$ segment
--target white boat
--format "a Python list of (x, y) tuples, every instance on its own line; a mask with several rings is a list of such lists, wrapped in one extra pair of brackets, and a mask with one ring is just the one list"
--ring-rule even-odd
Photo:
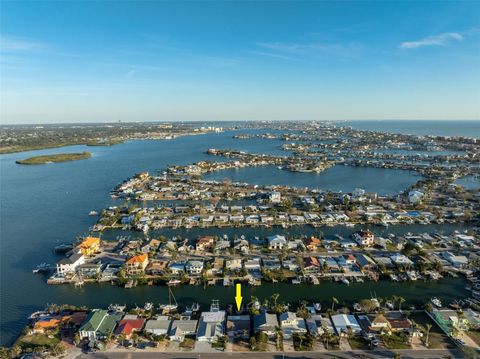
[(38, 311), (33, 313), (27, 318), (30, 320), (38, 320), (39, 318), (46, 317), (50, 315), (47, 311)]
[(343, 277), (341, 279), (342, 283), (346, 284), (347, 285), (351, 284), (350, 283), (349, 280)]
[[(173, 294), (173, 293), (169, 286), (168, 288), (169, 296), (169, 304), (160, 304), (159, 307), (161, 309), (165, 312), (169, 312), (177, 309), (178, 308), (178, 304)], [(172, 303), (172, 299), (173, 297), (173, 302), (175, 303)]]
[(181, 281), (177, 279), (172, 279), (167, 282), (167, 286), (176, 286), (182, 283), (181, 282)]
[(126, 305), (112, 304), (111, 303), (108, 307), (108, 311), (120, 313), (125, 311), (126, 307)]
[(434, 297), (430, 299), (432, 300), (431, 301), (433, 305), (439, 308), (443, 307), (442, 306), (442, 303), (438, 298)]
[(89, 216), (97, 216), (98, 214), (98, 212), (93, 210), (89, 212)]
[(315, 310), (318, 312), (320, 312), (322, 307), (321, 304), (322, 303), (314, 303), (313, 305)]
[(36, 268), (31, 271), (35, 274), (40, 273), (45, 273), (50, 271), (50, 264), (43, 262), (45, 263), (38, 264)]

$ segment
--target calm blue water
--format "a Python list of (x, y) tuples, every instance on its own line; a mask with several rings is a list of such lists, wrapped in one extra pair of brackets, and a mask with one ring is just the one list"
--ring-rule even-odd
[(281, 170), (274, 166), (258, 167), (251, 167), (235, 169), (231, 169), (209, 173), (204, 176), (206, 179), (222, 181), (225, 178), (230, 178), (235, 182), (244, 182), (256, 184), (285, 185), (300, 187), (306, 187), (317, 188), (323, 190), (350, 192), (357, 188), (362, 188), (369, 192), (376, 192), (381, 195), (392, 194), (398, 193), (417, 181), (422, 177), (416, 172), (400, 170), (363, 167), (354, 167), (341, 165), (332, 167), (321, 173), (304, 173)]
[(461, 178), (456, 181), (456, 183), (465, 187), (466, 189), (471, 190), (480, 190), (480, 179), (479, 177), (471, 176), (466, 176), (462, 178)]
[(421, 135), (458, 136), (475, 137), (480, 139), (480, 120), (471, 121), (461, 120), (444, 121), (434, 120), (361, 120), (357, 121), (345, 121), (340, 123), (343, 125), (350, 126), (356, 129), (406, 134)]
[[(232, 140), (232, 132), (179, 138), (171, 141), (145, 141), (131, 142), (110, 147), (92, 147), (78, 146), (4, 155), (0, 155), (0, 201), (1, 205), (0, 222), (0, 242), (1, 250), (0, 273), (0, 344), (4, 345), (11, 342), (21, 331), (30, 313), (44, 307), (46, 303), (61, 303), (84, 304), (91, 306), (105, 306), (112, 302), (132, 304), (140, 304), (146, 301), (160, 302), (168, 299), (165, 287), (143, 288), (125, 290), (107, 285), (86, 286), (80, 289), (69, 286), (47, 286), (45, 277), (31, 274), (32, 268), (44, 261), (53, 264), (60, 259), (50, 251), (58, 242), (70, 242), (77, 236), (84, 234), (96, 220), (86, 214), (91, 210), (99, 210), (113, 203), (108, 194), (115, 185), (139, 171), (155, 172), (171, 164), (185, 164), (201, 160), (212, 160), (204, 153), (209, 147), (239, 149), (254, 152), (281, 153), (277, 148), (283, 141), (271, 140)], [(434, 283), (419, 284), (414, 287), (391, 283), (366, 284), (354, 293), (360, 297), (368, 296), (373, 287), (380, 297), (389, 293), (400, 293), (413, 301), (429, 297), (433, 292), (447, 300), (463, 289), (459, 280)], [(35, 166), (23, 166), (15, 164), (15, 160), (37, 155), (82, 151), (92, 151), (93, 157), (86, 160)], [(199, 287), (178, 289), (177, 300), (189, 302), (195, 299), (206, 305), (211, 298), (217, 297), (224, 305), (231, 296), (231, 289), (215, 288), (204, 291)], [(314, 288), (305, 288), (302, 292), (305, 298), (328, 300), (337, 289), (345, 302), (355, 298), (340, 285), (331, 284)], [(353, 172), (337, 178), (339, 186), (347, 179), (350, 187), (354, 181), (363, 181), (359, 172)], [(303, 186), (310, 182), (311, 175), (299, 176), (294, 180)], [(375, 177), (379, 190), (390, 185), (390, 180), (382, 177), (385, 182), (380, 182), (379, 177)], [(294, 300), (287, 287), (278, 286), (274, 289)], [(272, 292), (273, 288), (263, 287), (252, 291)], [(275, 175), (288, 172), (276, 170)], [(265, 172), (262, 176), (267, 180), (269, 175)], [(161, 233), (169, 235), (167, 230)]]

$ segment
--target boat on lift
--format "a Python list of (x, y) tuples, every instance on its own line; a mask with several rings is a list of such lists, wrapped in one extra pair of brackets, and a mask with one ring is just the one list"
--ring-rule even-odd
[(108, 307), (108, 311), (112, 312), (121, 313), (125, 311), (126, 307), (126, 305), (112, 304), (111, 303)]
[(442, 303), (439, 298), (434, 297), (432, 299), (431, 297), (431, 302), (435, 307), (440, 308), (442, 307)]

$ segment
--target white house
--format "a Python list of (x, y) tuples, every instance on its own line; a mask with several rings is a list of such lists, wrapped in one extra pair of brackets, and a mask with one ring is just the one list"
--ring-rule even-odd
[(303, 318), (298, 318), (296, 314), (292, 312), (287, 312), (279, 315), (279, 320), (282, 330), (285, 339), (290, 339), (294, 333), (306, 333), (307, 329), (305, 321)]
[(77, 267), (85, 263), (85, 258), (83, 254), (79, 253), (75, 253), (68, 257), (64, 258), (59, 261), (56, 265), (57, 273), (62, 274), (68, 273), (70, 272), (74, 272)]
[(285, 236), (279, 235), (268, 236), (268, 248), (271, 249), (282, 249), (287, 243)]
[(409, 266), (413, 265), (413, 263), (409, 258), (402, 254), (396, 254), (389, 257), (394, 264), (401, 266)]
[(331, 319), (336, 330), (338, 335), (344, 334), (351, 330), (355, 334), (360, 334), (361, 328), (359, 324), (354, 315), (339, 314), (331, 316)]
[(220, 311), (217, 303), (213, 302), (211, 306), (210, 312), (202, 312), (198, 325), (197, 336), (197, 341), (204, 342), (216, 342), (220, 336), (223, 336), (225, 331), (225, 311)]
[(147, 321), (145, 326), (144, 331), (153, 335), (159, 336), (163, 335), (167, 335), (169, 333), (169, 329), (171, 324), (171, 320), (166, 316), (161, 316), (156, 319), (149, 320)]
[(268, 193), (269, 201), (272, 203), (280, 203), (281, 201), (281, 196), (280, 192), (276, 191), (275, 191)]
[(190, 274), (197, 275), (201, 274), (202, 271), (204, 266), (203, 261), (195, 260), (189, 260), (185, 265), (185, 270)]
[(171, 341), (177, 341), (182, 342), (185, 338), (185, 336), (190, 335), (196, 335), (197, 321), (195, 320), (173, 320), (170, 327), (168, 334)]
[(408, 202), (412, 204), (414, 204), (419, 203), (422, 199), (424, 195), (422, 192), (414, 190), (413, 190), (408, 193)]

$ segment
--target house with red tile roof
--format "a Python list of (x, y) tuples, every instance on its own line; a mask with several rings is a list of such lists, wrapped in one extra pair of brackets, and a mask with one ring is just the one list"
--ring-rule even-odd
[(317, 248), (321, 246), (321, 240), (313, 236), (304, 239), (303, 242), (307, 250), (312, 251), (314, 251), (313, 252), (317, 250)]
[(143, 318), (138, 318), (136, 317), (134, 318), (130, 316), (127, 316), (119, 322), (117, 327), (115, 331), (115, 335), (118, 336), (120, 335), (124, 335), (126, 339), (130, 339), (132, 334), (135, 332), (138, 332), (142, 330), (145, 324), (145, 319)]

